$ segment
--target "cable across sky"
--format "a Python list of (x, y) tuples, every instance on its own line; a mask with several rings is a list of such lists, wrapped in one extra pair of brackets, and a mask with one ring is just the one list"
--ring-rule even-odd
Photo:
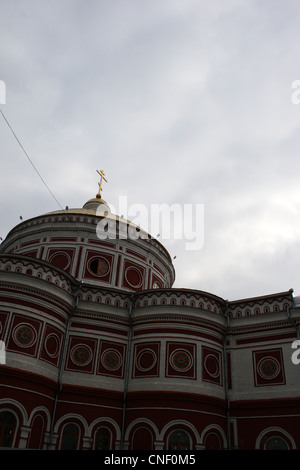
[(16, 140), (23, 151), (25, 155), (37, 174), (49, 192), (61, 209), (63, 209), (62, 205), (59, 202), (41, 175), (33, 162), (26, 151), (23, 146), (12, 127), (8, 120), (1, 109), (0, 110), (0, 111), (4, 119), (11, 131)]

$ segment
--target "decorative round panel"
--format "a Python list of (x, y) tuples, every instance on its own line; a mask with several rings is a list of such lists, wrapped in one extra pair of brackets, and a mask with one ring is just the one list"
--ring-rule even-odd
[(72, 350), (71, 358), (74, 363), (79, 366), (84, 366), (88, 364), (91, 360), (92, 356), (91, 351), (87, 346), (83, 345), (76, 345)]
[(88, 266), (90, 273), (99, 277), (105, 276), (109, 271), (110, 266), (107, 260), (101, 257), (97, 258), (93, 258), (89, 261)]
[(107, 369), (113, 371), (114, 371), (120, 368), (122, 362), (122, 358), (119, 352), (111, 349), (112, 350), (106, 350), (102, 355), (101, 361), (103, 366)]
[(70, 256), (66, 253), (62, 252), (53, 253), (49, 260), (50, 262), (51, 263), (57, 266), (62, 269), (66, 269), (65, 270), (70, 267), (71, 261)]
[(220, 370), (219, 366), (219, 362), (216, 356), (215, 356), (211, 354), (206, 356), (204, 362), (204, 366), (206, 371), (210, 376), (214, 378), (218, 377)]
[(58, 355), (59, 347), (59, 339), (57, 335), (53, 333), (47, 336), (45, 343), (45, 348), (47, 352), (47, 353), (50, 357), (54, 358)]
[(136, 288), (140, 287), (142, 283), (142, 278), (141, 274), (139, 270), (133, 267), (130, 267), (126, 269), (125, 274), (125, 278), (128, 283), (129, 284), (133, 287)]
[(189, 370), (192, 366), (192, 360), (191, 356), (187, 351), (181, 350), (177, 350), (172, 353), (172, 354), (170, 358), (170, 362), (173, 368), (178, 371), (183, 372), (185, 372)]
[(23, 324), (23, 325), (17, 327), (14, 332), (14, 340), (19, 346), (24, 347), (29, 347), (35, 342), (36, 336), (34, 329), (31, 326)]
[(274, 378), (277, 377), (280, 371), (280, 366), (278, 362), (275, 358), (271, 357), (267, 357), (260, 360), (257, 366), (257, 369), (260, 376), (265, 379), (269, 379), (269, 380)]
[(150, 349), (144, 349), (138, 354), (137, 361), (137, 368), (143, 372), (151, 370), (155, 365), (157, 361), (157, 357), (155, 353)]

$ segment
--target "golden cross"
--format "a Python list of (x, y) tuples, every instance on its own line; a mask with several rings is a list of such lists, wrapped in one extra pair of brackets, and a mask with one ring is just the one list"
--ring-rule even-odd
[(101, 178), (99, 184), (98, 182), (99, 189), (98, 194), (96, 196), (97, 198), (101, 198), (102, 184), (102, 180), (106, 181), (107, 183), (106, 177), (105, 179), (105, 174), (103, 170), (99, 171), (100, 170), (96, 170), (98, 174), (99, 174)]

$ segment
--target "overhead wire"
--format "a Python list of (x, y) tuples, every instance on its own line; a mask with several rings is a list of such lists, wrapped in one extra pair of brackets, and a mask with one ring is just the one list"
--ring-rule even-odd
[(61, 209), (63, 209), (62, 205), (59, 202), (45, 181), (38, 170), (26, 151), (23, 146), (12, 127), (8, 120), (1, 109), (0, 110), (0, 111), (5, 121), (12, 133), (30, 163), (41, 180), (51, 195), (55, 200), (58, 205), (59, 205)]

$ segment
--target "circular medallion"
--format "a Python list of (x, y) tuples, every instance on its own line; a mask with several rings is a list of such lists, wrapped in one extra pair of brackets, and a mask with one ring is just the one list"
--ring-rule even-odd
[(138, 354), (137, 359), (137, 368), (141, 371), (145, 372), (151, 370), (155, 365), (157, 361), (157, 357), (153, 350), (149, 349), (144, 349)]
[(218, 377), (220, 370), (219, 366), (219, 362), (216, 356), (215, 356), (211, 354), (205, 357), (204, 364), (205, 369), (208, 374), (213, 378), (214, 378)]
[(88, 266), (90, 273), (99, 277), (105, 276), (108, 272), (110, 267), (108, 261), (105, 259), (101, 257), (93, 258), (89, 261)]
[(172, 366), (176, 371), (185, 372), (189, 370), (192, 366), (192, 358), (190, 354), (186, 351), (182, 350), (177, 350), (172, 353), (172, 354), (170, 358), (170, 362)]
[(49, 262), (57, 266), (62, 269), (66, 270), (70, 266), (71, 262), (71, 258), (70, 257), (67, 253), (63, 252), (57, 252), (53, 254), (52, 254), (49, 260)]
[(14, 340), (16, 344), (22, 347), (29, 347), (35, 342), (36, 336), (35, 332), (31, 326), (23, 324), (23, 325), (17, 327), (14, 332)]
[(275, 358), (271, 357), (267, 357), (262, 359), (258, 362), (257, 369), (259, 374), (262, 378), (270, 380), (278, 376), (278, 375), (280, 371), (280, 366), (278, 362)]
[(142, 284), (142, 276), (140, 272), (137, 268), (134, 267), (130, 267), (126, 269), (125, 274), (125, 278), (129, 285), (133, 287), (133, 288), (137, 288), (141, 286)]
[(91, 360), (92, 356), (90, 348), (84, 345), (77, 345), (72, 349), (71, 356), (72, 360), (76, 365), (80, 366), (84, 366), (88, 364)]
[(47, 353), (50, 357), (54, 358), (58, 355), (59, 347), (59, 339), (57, 335), (53, 333), (47, 336), (45, 343), (45, 348), (47, 352)]
[(158, 281), (155, 281), (153, 284), (152, 288), (155, 289), (161, 288), (160, 287), (160, 283), (159, 285)]
[(107, 369), (111, 371), (114, 371), (120, 368), (122, 360), (122, 358), (119, 352), (111, 349), (112, 350), (107, 350), (102, 354), (101, 361), (103, 366)]

